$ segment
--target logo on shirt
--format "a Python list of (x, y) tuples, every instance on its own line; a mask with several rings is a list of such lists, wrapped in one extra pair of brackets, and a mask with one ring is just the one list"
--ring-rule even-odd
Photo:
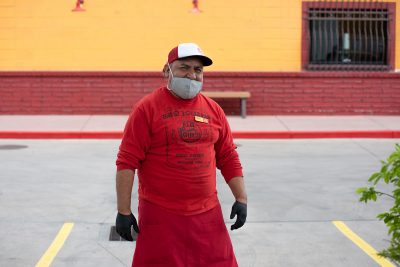
[(211, 120), (209, 115), (201, 111), (193, 110), (176, 110), (169, 108), (165, 110), (162, 116), (163, 124), (165, 128), (166, 163), (172, 168), (182, 170), (203, 170), (208, 171), (208, 169), (215, 160), (214, 144), (218, 139), (218, 131), (210, 122)]
[(194, 143), (199, 141), (202, 137), (202, 131), (198, 124), (192, 121), (184, 121), (182, 122), (182, 126), (183, 127), (179, 128), (179, 133), (180, 137), (184, 142), (189, 143)]

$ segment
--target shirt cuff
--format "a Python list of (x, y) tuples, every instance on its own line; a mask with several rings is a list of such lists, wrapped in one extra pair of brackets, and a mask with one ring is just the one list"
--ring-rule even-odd
[(121, 163), (117, 165), (117, 171), (125, 170), (128, 169), (130, 170), (135, 171), (135, 167), (134, 169), (133, 167), (126, 164)]
[(222, 174), (227, 184), (230, 180), (235, 177), (243, 177), (243, 174), (242, 169), (238, 169), (240, 170), (234, 170), (226, 171), (222, 172)]

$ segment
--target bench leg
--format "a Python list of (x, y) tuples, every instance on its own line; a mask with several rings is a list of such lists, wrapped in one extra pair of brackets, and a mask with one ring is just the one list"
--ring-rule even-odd
[(241, 116), (242, 118), (246, 118), (246, 99), (242, 98), (241, 101)]

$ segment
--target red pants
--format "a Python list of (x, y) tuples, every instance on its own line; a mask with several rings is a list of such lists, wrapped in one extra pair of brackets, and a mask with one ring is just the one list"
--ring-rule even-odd
[(173, 214), (158, 206), (145, 201), (141, 200), (139, 204), (139, 225), (140, 233), (137, 238), (135, 251), (132, 264), (132, 267), (158, 266), (167, 267), (238, 267), (228, 232), (224, 223), (220, 205), (209, 211), (197, 215), (185, 216)]

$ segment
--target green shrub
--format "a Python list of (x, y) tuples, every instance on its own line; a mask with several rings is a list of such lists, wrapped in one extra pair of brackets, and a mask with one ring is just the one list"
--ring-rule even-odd
[[(370, 187), (357, 188), (357, 193), (361, 195), (359, 201), (366, 203), (371, 200), (376, 201), (379, 196), (384, 196), (392, 198), (394, 204), (392, 208), (387, 212), (377, 215), (377, 218), (384, 221), (384, 222), (388, 228), (388, 233), (391, 238), (390, 246), (379, 253), (382, 256), (392, 260), (394, 262), (400, 264), (400, 145), (396, 144), (395, 151), (390, 155), (386, 161), (381, 161), (382, 165), (381, 170), (371, 175), (368, 181), (374, 185)], [(382, 181), (386, 184), (392, 184), (393, 188), (392, 195), (374, 190), (379, 181)]]

